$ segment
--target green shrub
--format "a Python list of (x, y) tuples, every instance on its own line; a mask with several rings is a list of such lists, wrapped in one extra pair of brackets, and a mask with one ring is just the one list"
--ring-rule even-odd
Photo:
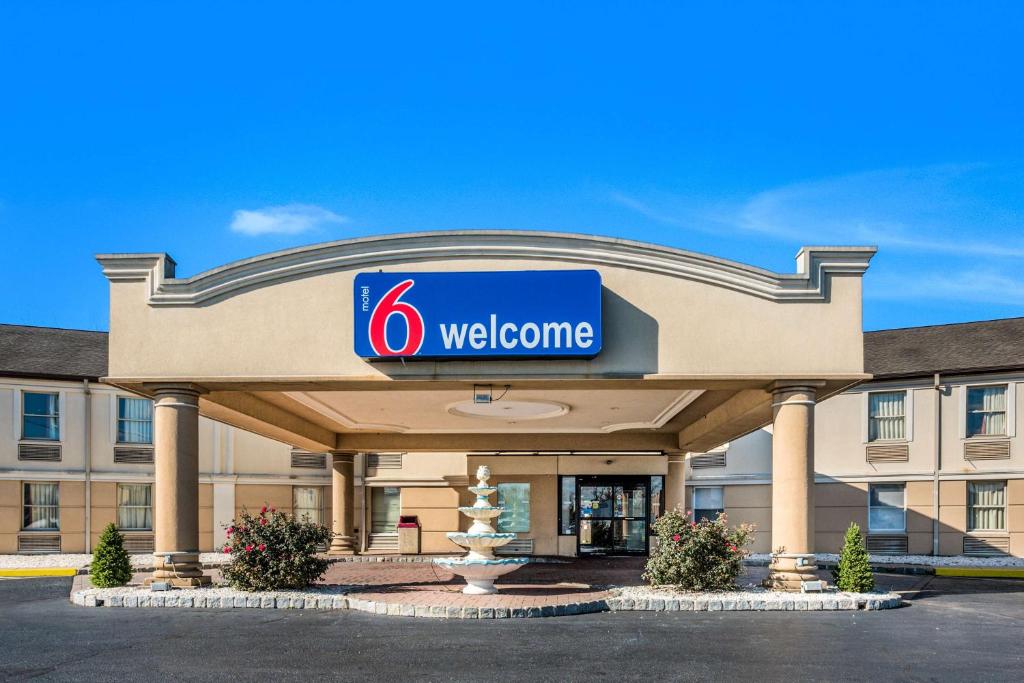
[(875, 586), (874, 578), (870, 568), (869, 557), (859, 526), (852, 522), (847, 530), (837, 566), (832, 571), (833, 581), (839, 590), (851, 592), (868, 592), (873, 590)]
[(132, 569), (129, 555), (124, 548), (123, 537), (114, 524), (110, 523), (105, 527), (94, 551), (90, 569), (90, 578), (93, 585), (102, 588), (117, 587), (127, 585), (132, 577)]
[(317, 556), (317, 548), (328, 543), (332, 535), (330, 530), (322, 525), (296, 519), (292, 516), (264, 506), (258, 514), (250, 514), (245, 510), (227, 529), (227, 540), (222, 551), (231, 555), (230, 561), (223, 569), (223, 575), (232, 587), (243, 590), (254, 591), (303, 588), (321, 577), (329, 566), (327, 560)]
[(714, 521), (702, 520), (696, 523), (677, 510), (671, 510), (661, 517), (652, 525), (658, 540), (657, 546), (648, 561), (643, 576), (644, 580), (653, 585), (670, 585), (687, 591), (731, 590), (742, 569), (742, 560), (745, 554), (744, 547), (752, 541), (754, 529), (750, 524), (732, 528), (728, 527), (726, 515), (722, 514)]

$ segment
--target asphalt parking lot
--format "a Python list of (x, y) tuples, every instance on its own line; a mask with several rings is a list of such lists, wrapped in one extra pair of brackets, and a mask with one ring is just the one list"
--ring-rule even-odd
[(1020, 680), (1024, 665), (1024, 581), (878, 576), (879, 584), (903, 590), (910, 606), (879, 612), (761, 613), (612, 613), (541, 619), (497, 621), (452, 621), (373, 616), (361, 613), (251, 610), (93, 609), (74, 607), (67, 600), (71, 579), (0, 580), (0, 679), (158, 681), (162, 679), (307, 680), (314, 676), (343, 680), (549, 680), (554, 681), (637, 680)]

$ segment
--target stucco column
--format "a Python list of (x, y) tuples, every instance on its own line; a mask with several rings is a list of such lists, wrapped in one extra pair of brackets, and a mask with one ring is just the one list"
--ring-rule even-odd
[(816, 393), (815, 386), (777, 384), (773, 389), (772, 503), (772, 559), (765, 585), (777, 589), (799, 591), (804, 581), (817, 580), (814, 552), (814, 468), (813, 445), (814, 408)]
[(686, 510), (685, 501), (685, 453), (667, 455), (667, 471), (665, 481), (665, 512), (676, 509), (682, 512)]
[(355, 554), (356, 550), (353, 533), (354, 523), (354, 455), (345, 453), (333, 453), (332, 458), (333, 473), (332, 478), (332, 525), (333, 537), (329, 551), (329, 555), (350, 555)]
[[(176, 586), (198, 586), (210, 583), (210, 577), (204, 575), (199, 561), (198, 440), (198, 389), (189, 385), (162, 385), (154, 388), (154, 450), (155, 454), (154, 515), (154, 538), (155, 556), (153, 580), (165, 580)], [(173, 557), (166, 557), (164, 553), (173, 553)]]

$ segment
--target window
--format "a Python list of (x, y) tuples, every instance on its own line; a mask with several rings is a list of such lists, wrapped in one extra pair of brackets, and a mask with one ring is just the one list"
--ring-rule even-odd
[(31, 440), (47, 440), (60, 441), (59, 422), (59, 393), (49, 393), (23, 392), (22, 396), (23, 400), (22, 421), (22, 439)]
[(117, 484), (117, 521), (119, 529), (152, 531), (152, 484)]
[(966, 408), (966, 437), (983, 436), (1007, 436), (1007, 385), (989, 386), (967, 387)]
[(968, 482), (968, 531), (1006, 531), (1006, 481), (999, 482)]
[(23, 491), (23, 530), (59, 530), (59, 483), (25, 483)]
[(868, 527), (870, 532), (904, 532), (906, 527), (905, 508), (905, 484), (869, 484), (869, 506)]
[(496, 530), (501, 533), (526, 532), (530, 531), (530, 483), (498, 483), (497, 488), (497, 506), (505, 508), (497, 521)]
[(576, 522), (577, 518), (576, 479), (574, 476), (561, 476), (559, 490), (559, 533), (562, 535), (575, 535), (577, 530)]
[(886, 440), (906, 440), (906, 391), (870, 392), (868, 399), (869, 441)]
[[(655, 475), (650, 477), (650, 488), (649, 492), (650, 506), (650, 510), (649, 514), (651, 523), (657, 520), (664, 512), (664, 476), (660, 475)], [(649, 526), (649, 533), (652, 533)]]
[(371, 488), (371, 533), (397, 533), (397, 528), (400, 512), (400, 487), (382, 487), (380, 488)]
[(152, 400), (140, 398), (118, 397), (117, 438), (117, 443), (144, 444), (152, 444)]
[(301, 487), (297, 486), (293, 488), (293, 513), (296, 519), (303, 520), (318, 524), (322, 524), (323, 496), (321, 487)]
[(717, 519), (718, 515), (724, 512), (724, 495), (722, 487), (697, 487), (693, 489), (693, 506), (694, 520), (698, 521), (702, 519), (706, 519), (710, 521)]

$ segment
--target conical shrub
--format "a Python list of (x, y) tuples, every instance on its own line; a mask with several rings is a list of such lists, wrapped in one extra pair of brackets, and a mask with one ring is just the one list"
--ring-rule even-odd
[(838, 563), (832, 573), (834, 582), (838, 589), (842, 591), (863, 593), (872, 591), (875, 586), (874, 578), (870, 568), (869, 557), (859, 525), (852, 522), (845, 534), (844, 545), (841, 551)]
[(90, 567), (90, 577), (93, 585), (101, 588), (125, 586), (132, 579), (132, 569), (129, 555), (124, 547), (123, 537), (114, 524), (110, 522), (104, 530), (95, 549)]

